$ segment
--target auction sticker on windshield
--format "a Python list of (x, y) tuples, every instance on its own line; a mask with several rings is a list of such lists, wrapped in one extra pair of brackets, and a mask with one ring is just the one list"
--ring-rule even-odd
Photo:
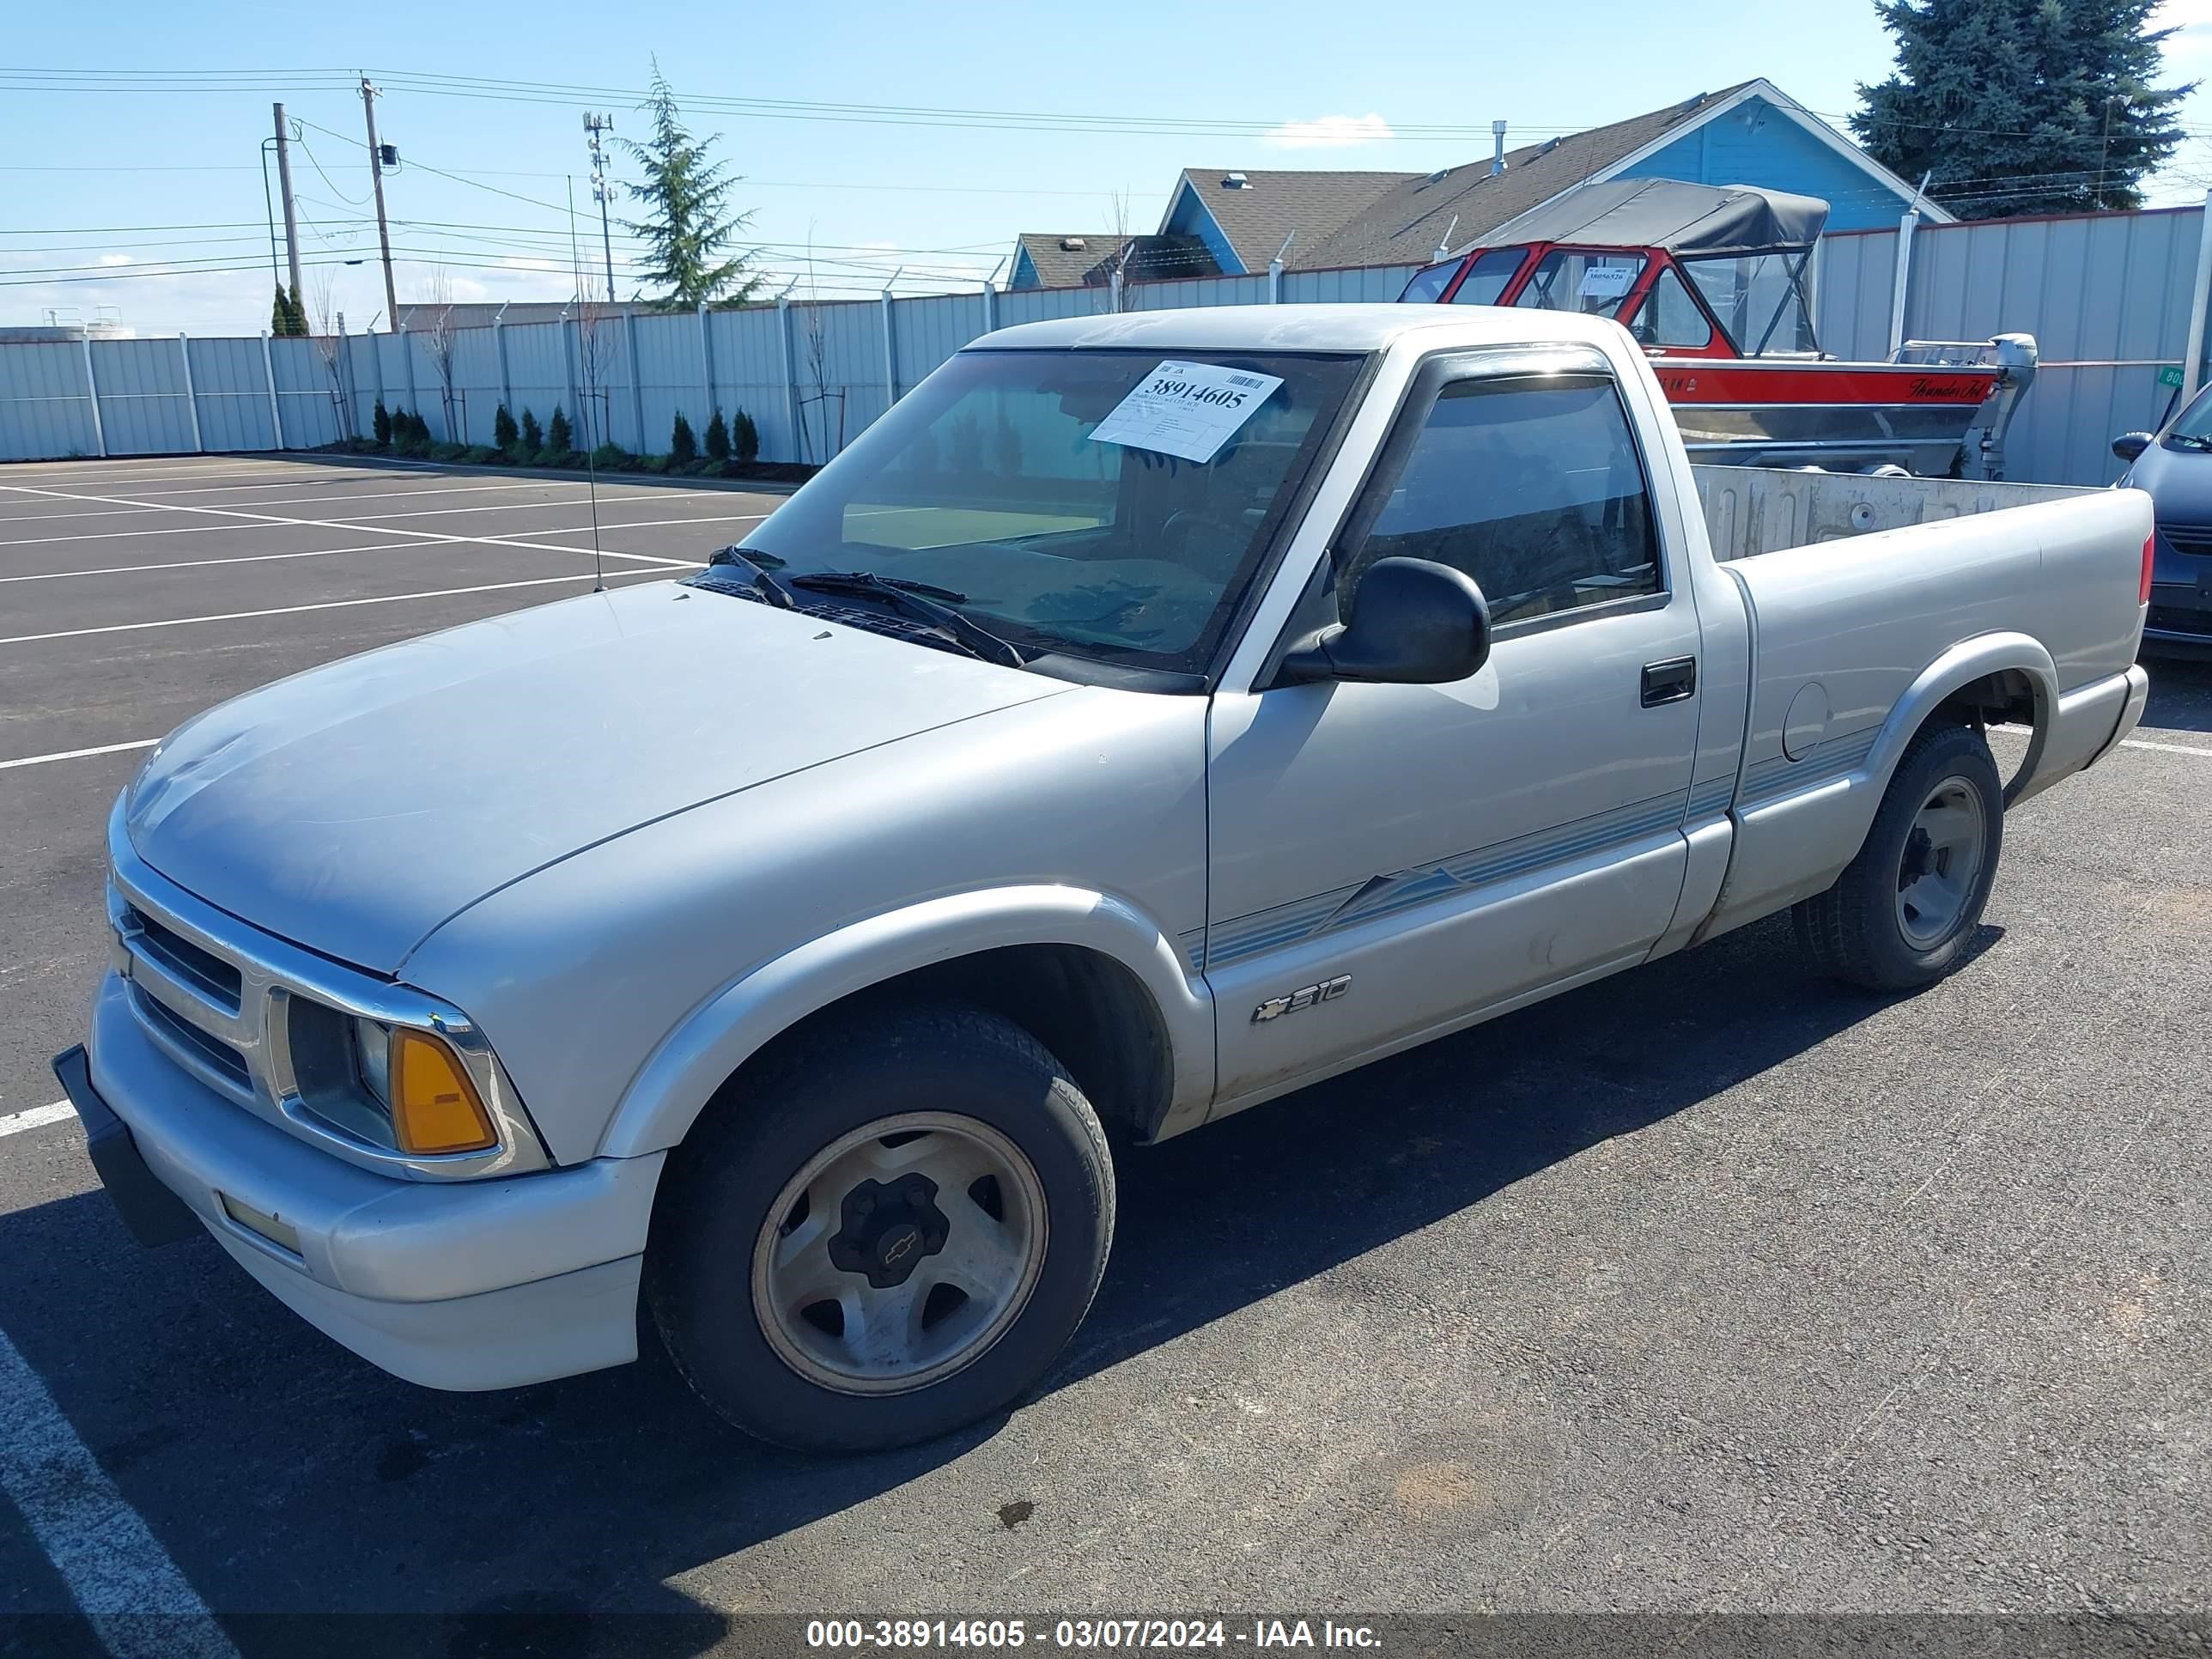
[(1164, 360), (1139, 382), (1091, 434), (1092, 441), (1170, 454), (1200, 464), (1207, 463), (1283, 382), (1280, 377), (1200, 363)]

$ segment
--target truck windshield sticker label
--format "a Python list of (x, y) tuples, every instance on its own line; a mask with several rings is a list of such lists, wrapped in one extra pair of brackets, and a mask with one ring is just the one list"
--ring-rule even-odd
[(1579, 291), (1582, 296), (1595, 298), (1620, 298), (1627, 293), (1637, 273), (1637, 267), (1626, 264), (1614, 265), (1592, 265), (1586, 270), (1582, 276)]
[(1209, 461), (1283, 382), (1280, 377), (1200, 363), (1164, 360), (1139, 382), (1090, 434), (1092, 441), (1165, 453), (1202, 464)]

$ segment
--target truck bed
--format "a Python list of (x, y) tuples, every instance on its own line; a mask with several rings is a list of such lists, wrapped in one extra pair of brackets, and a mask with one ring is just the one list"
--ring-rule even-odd
[(1714, 555), (1725, 563), (1796, 547), (1943, 520), (1963, 518), (2102, 492), (2081, 487), (2012, 483), (1715, 465), (1693, 465)]

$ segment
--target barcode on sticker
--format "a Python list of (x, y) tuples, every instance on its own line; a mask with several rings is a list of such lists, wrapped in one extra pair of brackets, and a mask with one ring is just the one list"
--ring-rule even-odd
[(1250, 375), (1232, 373), (1226, 374), (1225, 377), (1231, 384), (1244, 387), (1257, 388), (1263, 383), (1261, 378)]

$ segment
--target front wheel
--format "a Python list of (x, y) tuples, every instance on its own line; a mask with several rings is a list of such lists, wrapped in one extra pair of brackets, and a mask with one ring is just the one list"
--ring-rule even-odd
[(1910, 991), (1932, 983), (1960, 964), (1969, 949), (1995, 878), (2002, 839), (2003, 793), (1996, 766), (1983, 737), (1963, 726), (1925, 727), (1906, 747), (1860, 852), (1831, 889), (1794, 907), (1797, 938), (1823, 969), (1848, 983), (1879, 992)]
[(1043, 1374), (1090, 1307), (1111, 1243), (1113, 1175), (1098, 1119), (1066, 1072), (1020, 1027), (980, 1012), (949, 1009), (896, 1013), (800, 1041), (673, 1153), (647, 1261), (647, 1297), (666, 1347), (691, 1386), (725, 1419), (759, 1437), (802, 1449), (857, 1452), (941, 1435), (1004, 1406)]

